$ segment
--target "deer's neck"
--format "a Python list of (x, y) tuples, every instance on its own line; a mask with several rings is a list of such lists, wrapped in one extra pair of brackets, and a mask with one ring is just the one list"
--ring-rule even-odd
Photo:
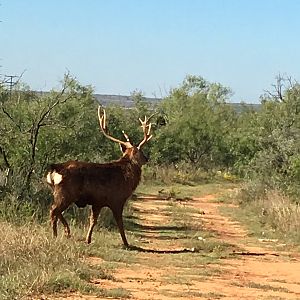
[(141, 179), (141, 171), (142, 173), (141, 167), (138, 163), (132, 160), (128, 159), (126, 159), (126, 162), (124, 170), (124, 176), (125, 180), (132, 191), (132, 192), (135, 190), (139, 183)]

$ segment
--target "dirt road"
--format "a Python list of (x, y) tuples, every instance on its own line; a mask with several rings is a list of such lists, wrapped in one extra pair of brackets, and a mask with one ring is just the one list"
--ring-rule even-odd
[[(138, 217), (136, 221), (139, 226), (139, 231), (134, 233), (137, 240), (133, 242), (140, 246), (135, 250), (140, 262), (132, 264), (120, 263), (114, 271), (115, 280), (95, 280), (94, 284), (107, 289), (120, 288), (129, 291), (131, 299), (157, 299), (161, 300), (180, 299), (254, 299), (300, 299), (300, 256), (296, 253), (282, 251), (273, 249), (281, 249), (279, 241), (261, 240), (249, 236), (245, 228), (240, 224), (231, 220), (220, 213), (220, 208), (229, 204), (216, 203), (214, 194), (174, 204), (177, 209), (184, 209), (186, 224), (190, 224), (188, 243), (185, 236), (186, 232), (179, 225), (177, 232), (169, 201), (146, 196), (133, 202), (134, 214)], [(206, 254), (207, 248), (188, 248), (197, 239), (197, 245), (205, 245), (207, 238), (199, 236), (199, 232), (212, 232), (215, 240), (228, 245), (226, 254), (222, 259), (221, 250), (212, 249)], [(73, 295), (63, 299), (101, 299), (89, 296)], [(90, 263), (97, 264), (102, 263), (101, 259), (91, 258)], [(218, 252), (218, 260), (214, 253)], [(215, 247), (220, 247), (217, 242)]]

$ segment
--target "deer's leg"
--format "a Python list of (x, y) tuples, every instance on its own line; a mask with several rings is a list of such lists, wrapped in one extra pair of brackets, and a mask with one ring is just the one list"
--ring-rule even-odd
[(119, 210), (113, 210), (113, 214), (118, 226), (119, 230), (124, 246), (128, 247), (129, 245), (128, 243), (125, 235), (123, 222), (122, 213), (123, 209)]
[(57, 237), (57, 227), (58, 215), (59, 213), (56, 206), (54, 205), (53, 204), (50, 210), (50, 219), (51, 225), (53, 232), (53, 236), (56, 237)]
[(101, 210), (101, 207), (98, 207), (92, 206), (90, 218), (90, 224), (88, 232), (86, 239), (86, 241), (89, 245), (91, 243), (91, 239), (94, 226), (97, 224), (97, 220)]
[(64, 226), (65, 234), (68, 237), (66, 238), (70, 238), (71, 234), (70, 235), (70, 230), (69, 226), (67, 222), (63, 216), (62, 213), (59, 213), (58, 216), (59, 219), (63, 225)]
[(66, 208), (66, 207), (61, 205), (54, 202), (50, 210), (50, 219), (54, 237), (57, 237), (57, 225), (58, 219), (61, 221), (65, 229), (65, 234), (68, 236), (66, 237), (70, 237), (70, 229), (68, 224), (62, 214), (62, 213)]

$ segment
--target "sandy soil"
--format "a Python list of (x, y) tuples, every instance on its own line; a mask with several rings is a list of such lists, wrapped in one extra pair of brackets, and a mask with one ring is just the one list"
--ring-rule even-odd
[[(214, 203), (215, 195), (209, 195), (202, 198), (196, 198), (183, 204), (199, 211), (198, 215), (190, 216), (201, 218), (206, 229), (214, 231), (218, 239), (236, 246), (237, 251), (233, 252), (230, 258), (226, 257), (215, 264), (194, 265), (191, 267), (182, 265), (175, 267), (171, 264), (166, 267), (162, 268), (160, 262), (173, 254), (174, 259), (184, 259), (185, 255), (192, 256), (201, 255), (196, 253), (187, 253), (183, 255), (184, 249), (176, 239), (171, 240), (159, 238), (159, 227), (163, 224), (167, 224), (169, 216), (165, 212), (166, 201), (149, 197), (139, 199), (133, 204), (139, 215), (140, 221), (145, 228), (142, 239), (145, 244), (145, 248), (154, 250), (150, 252), (137, 252), (141, 257), (141, 263), (130, 265), (120, 263), (114, 274), (116, 281), (95, 279), (93, 283), (104, 289), (123, 288), (131, 292), (131, 299), (145, 300), (150, 299), (168, 300), (175, 299), (254, 299), (300, 299), (300, 255), (295, 252), (280, 251), (281, 247), (280, 242), (275, 240), (259, 240), (248, 236), (245, 228), (240, 224), (220, 214), (219, 208), (230, 204)], [(85, 299), (107, 299), (75, 294), (57, 298), (70, 300)], [(91, 258), (90, 263), (101, 264), (102, 260), (98, 258)]]

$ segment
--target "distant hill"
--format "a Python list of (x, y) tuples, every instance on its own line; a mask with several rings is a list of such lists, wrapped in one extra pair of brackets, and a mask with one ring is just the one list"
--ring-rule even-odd
[[(129, 108), (133, 107), (134, 105), (133, 96), (118, 95), (98, 94), (94, 94), (96, 101), (105, 106), (110, 105), (114, 105)], [(240, 112), (245, 108), (256, 110), (259, 110), (261, 104), (241, 103), (232, 103), (228, 102), (227, 104), (233, 106), (237, 112)], [(154, 106), (159, 103), (163, 99), (161, 98), (147, 97), (143, 97), (144, 100), (150, 103)], [(47, 94), (50, 92), (40, 91), (39, 94)]]
[(244, 103), (227, 103), (228, 105), (232, 105), (237, 112), (242, 112), (245, 108), (255, 110), (253, 111), (258, 111), (260, 109), (261, 105), (261, 104)]
[[(116, 105), (129, 108), (134, 106), (134, 102), (132, 96), (116, 95), (96, 94), (94, 94), (94, 96), (99, 103), (105, 106), (108, 105)], [(144, 100), (154, 105), (158, 103), (163, 99), (159, 98), (154, 98), (144, 97)]]
[[(110, 105), (116, 105), (118, 106), (130, 108), (134, 106), (134, 102), (132, 96), (116, 95), (98, 94), (94, 94), (94, 96), (99, 103), (105, 106)], [(228, 105), (232, 105), (238, 112), (241, 112), (245, 107), (251, 109), (257, 110), (260, 108), (260, 104), (238, 103), (228, 103)], [(144, 100), (154, 105), (159, 103), (162, 99), (160, 98), (156, 98), (144, 97)]]

